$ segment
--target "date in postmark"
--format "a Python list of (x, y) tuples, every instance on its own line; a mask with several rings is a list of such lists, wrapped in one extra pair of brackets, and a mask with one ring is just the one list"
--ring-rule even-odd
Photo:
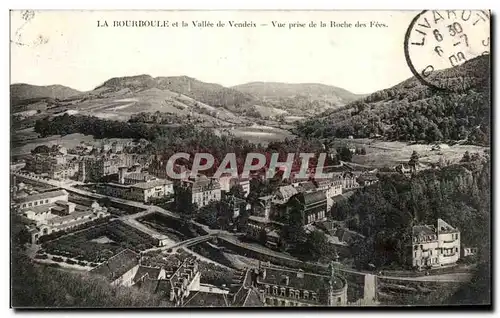
[(424, 84), (436, 89), (456, 91), (458, 88), (444, 80), (437, 80), (436, 72), (443, 69), (453, 68), (463, 64), (467, 61), (482, 55), (488, 55), (490, 51), (490, 20), (491, 14), (489, 10), (434, 10), (430, 11), (424, 10), (413, 19), (406, 32), (404, 44), (405, 57), (408, 65), (413, 74)]

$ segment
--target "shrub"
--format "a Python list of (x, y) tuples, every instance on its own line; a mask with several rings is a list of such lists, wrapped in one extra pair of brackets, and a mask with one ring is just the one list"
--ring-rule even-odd
[(67, 264), (71, 264), (72, 265), (76, 264), (76, 261), (73, 260), (68, 258), (66, 261)]
[(52, 257), (52, 260), (56, 262), (63, 262), (63, 259), (61, 257), (55, 256), (56, 257)]

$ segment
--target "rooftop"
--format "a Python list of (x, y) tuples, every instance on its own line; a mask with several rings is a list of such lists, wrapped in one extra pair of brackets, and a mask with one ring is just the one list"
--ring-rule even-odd
[(101, 275), (113, 281), (120, 277), (128, 271), (138, 264), (139, 255), (133, 251), (128, 249), (125, 249), (112, 257), (97, 267), (91, 270), (91, 273)]
[(230, 303), (226, 294), (212, 293), (200, 291), (195, 291), (189, 299), (184, 303), (183, 307), (229, 307)]
[(22, 203), (45, 199), (54, 198), (56, 197), (68, 195), (68, 193), (64, 190), (55, 190), (57, 191), (52, 191), (41, 193), (31, 195), (26, 197), (20, 198), (16, 200), (18, 203)]
[[(296, 289), (312, 291), (318, 293), (322, 290), (325, 290), (329, 288), (330, 278), (329, 276), (306, 272), (299, 270), (293, 270), (285, 268), (274, 268), (266, 267), (266, 275), (265, 279), (259, 278), (260, 283), (277, 285), (282, 286), (288, 286)], [(340, 289), (344, 287), (344, 281), (339, 277), (334, 275), (334, 289)], [(286, 285), (286, 277), (288, 277), (288, 285)]]
[(288, 186), (282, 186), (278, 188), (277, 193), (277, 194), (281, 196), (281, 197), (284, 201), (288, 201), (292, 196), (298, 193), (297, 189), (291, 185), (286, 185)]
[(305, 181), (307, 182), (303, 182), (299, 183), (297, 187), (299, 192), (307, 192), (316, 191), (316, 186), (310, 181)]
[(156, 280), (158, 277), (160, 273), (161, 269), (156, 267), (152, 267), (140, 265), (133, 279), (134, 284), (144, 278), (152, 279)]
[(156, 177), (144, 172), (131, 172), (133, 173), (129, 173), (124, 176), (125, 179), (137, 180), (146, 181), (156, 179)]
[(303, 204), (307, 206), (308, 205), (317, 204), (322, 202), (326, 202), (326, 196), (324, 191), (314, 191), (316, 192), (304, 193), (300, 193), (296, 196), (299, 201)]
[(80, 217), (89, 216), (87, 215), (93, 214), (93, 211), (89, 210), (88, 211), (76, 212), (74, 212), (68, 215), (57, 217), (55, 217), (47, 221), (47, 224), (50, 225), (56, 225), (56, 224), (68, 221), (75, 220)]
[(164, 179), (156, 179), (158, 180), (153, 180), (145, 182), (142, 182), (131, 185), (132, 188), (148, 189), (153, 188), (159, 186), (163, 186), (168, 184), (172, 184), (172, 181)]
[(435, 235), (436, 233), (435, 228), (431, 225), (415, 225), (417, 226), (413, 226), (412, 230), (413, 236), (431, 235)]
[(438, 233), (451, 233), (458, 232), (458, 230), (443, 220), (442, 219), (438, 219), (437, 224)]

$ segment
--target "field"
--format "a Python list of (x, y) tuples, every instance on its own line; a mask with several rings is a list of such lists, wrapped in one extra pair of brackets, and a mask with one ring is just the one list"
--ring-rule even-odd
[(489, 148), (480, 146), (468, 145), (457, 145), (449, 146), (442, 143), (439, 150), (432, 150), (433, 145), (425, 144), (409, 144), (404, 142), (392, 141), (394, 142), (368, 139), (336, 139), (337, 145), (343, 145), (347, 144), (366, 149), (366, 155), (354, 155), (352, 160), (354, 163), (376, 167), (393, 166), (402, 163), (407, 163), (411, 156), (414, 150), (420, 155), (420, 162), (424, 164), (438, 163), (441, 157), (447, 162), (453, 163), (458, 162), (466, 151), (469, 151), (471, 154), (477, 152), (482, 153)]
[(254, 126), (237, 127), (233, 129), (229, 130), (229, 133), (235, 136), (251, 142), (256, 144), (260, 143), (266, 146), (269, 142), (276, 141), (281, 141), (287, 138), (291, 139), (295, 136), (287, 130), (282, 129), (269, 126), (257, 125), (252, 125)]
[[(14, 132), (12, 137), (14, 142), (11, 149), (12, 156), (17, 156), (29, 154), (34, 149), (38, 146), (43, 145), (51, 146), (54, 145), (61, 145), (69, 149), (74, 148), (82, 142), (91, 143), (100, 143), (101, 140), (96, 140), (92, 135), (85, 135), (77, 133), (64, 136), (57, 135), (44, 138), (38, 138), (38, 134), (33, 131), (33, 128), (32, 128)], [(133, 140), (131, 139), (124, 139), (112, 138), (110, 139), (103, 139), (102, 141), (107, 141), (111, 142), (116, 141), (120, 141), (124, 142)], [(22, 139), (23, 141), (16, 141), (16, 139)]]
[[(43, 244), (42, 247), (47, 254), (58, 255), (74, 258), (78, 260), (85, 260), (91, 262), (101, 262), (106, 260), (120, 251), (126, 248), (136, 251), (140, 251), (157, 246), (157, 241), (146, 234), (138, 230), (119, 221), (114, 221), (98, 226), (70, 235), (65, 236), (60, 238)], [(108, 240), (102, 240), (103, 236)]]

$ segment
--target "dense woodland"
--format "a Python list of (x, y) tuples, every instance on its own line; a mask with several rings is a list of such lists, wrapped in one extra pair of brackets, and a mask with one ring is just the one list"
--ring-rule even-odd
[(423, 84), (415, 78), (409, 79), (391, 88), (378, 91), (364, 98), (351, 103), (342, 108), (324, 113), (319, 116), (299, 124), (296, 130), (297, 135), (322, 138), (330, 138), (335, 137), (344, 138), (351, 136), (358, 138), (366, 138), (380, 135), (389, 140), (433, 142), (438, 141), (451, 141), (464, 140), (470, 144), (489, 145), (491, 100), (490, 96), (490, 69), (488, 56), (481, 56), (455, 68), (436, 72), (430, 80), (434, 83), (454, 83), (455, 91), (438, 91)]
[(485, 258), (489, 256), (490, 248), (490, 187), (490, 161), (478, 160), (445, 167), (440, 170), (424, 170), (411, 179), (399, 174), (380, 175), (380, 182), (370, 186), (360, 189), (347, 200), (339, 202), (331, 211), (333, 219), (347, 221), (348, 227), (365, 235), (367, 239), (358, 241), (352, 252), (355, 256), (357, 265), (361, 267), (371, 263), (378, 267), (383, 267), (400, 264), (407, 264), (410, 256), (407, 249), (411, 241), (411, 230), (413, 225), (424, 224), (436, 225), (437, 218), (441, 218), (461, 231), (461, 245), (471, 247), (478, 247)]

